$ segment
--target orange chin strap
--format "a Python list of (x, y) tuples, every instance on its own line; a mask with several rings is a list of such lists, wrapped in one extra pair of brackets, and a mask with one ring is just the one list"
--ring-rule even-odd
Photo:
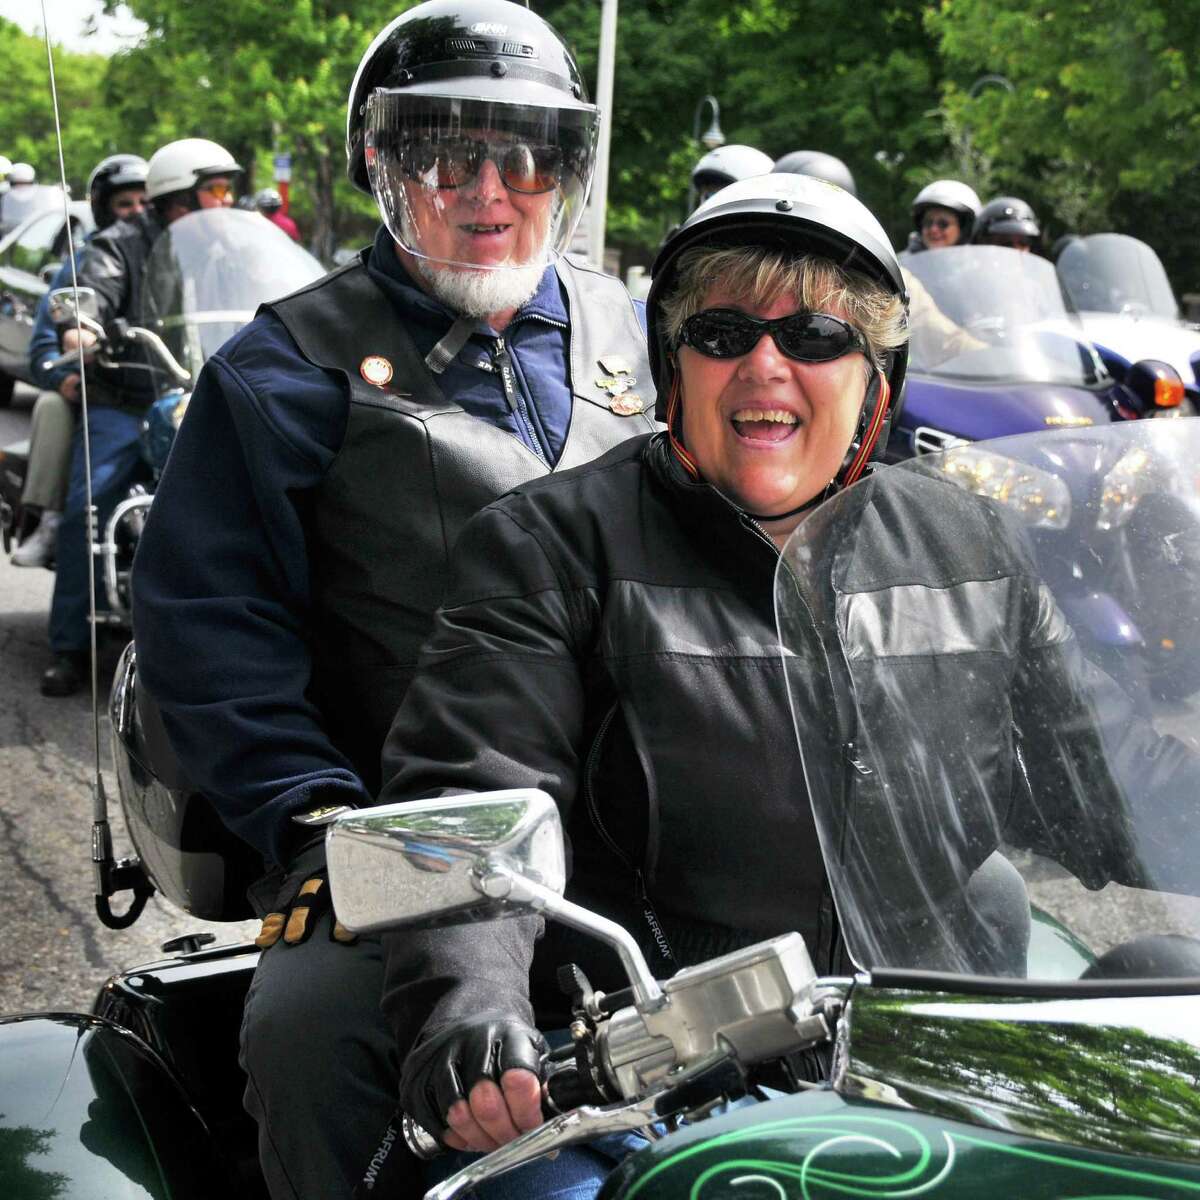
[(879, 387), (876, 403), (858, 450), (837, 481), (840, 487), (848, 487), (860, 478), (871, 457), (885, 422), (890, 402), (890, 385), (885, 375), (879, 372)]
[(694, 479), (699, 480), (700, 474), (697, 465), (677, 435), (676, 429), (681, 403), (681, 378), (677, 367), (673, 373), (671, 388), (667, 401), (666, 418), (668, 437), (671, 448), (683, 467)]
[[(890, 386), (886, 376), (880, 373), (877, 398), (863, 437), (848, 466), (841, 472), (835, 482), (839, 488), (848, 487), (859, 479), (871, 458), (886, 419), (890, 402)], [(677, 369), (673, 377), (666, 410), (668, 439), (672, 450), (681, 464), (693, 479), (699, 480), (700, 474), (696, 463), (677, 435), (677, 419), (680, 415), (681, 401), (681, 383)]]

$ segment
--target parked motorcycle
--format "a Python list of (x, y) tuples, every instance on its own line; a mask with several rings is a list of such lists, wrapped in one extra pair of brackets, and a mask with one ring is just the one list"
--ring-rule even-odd
[[(892, 462), (929, 452), (1037, 429), (1072, 428), (1083, 430), (1136, 419), (1185, 417), (1194, 411), (1182, 380), (1171, 363), (1149, 358), (1121, 364), (1119, 377), (1112, 374), (1064, 297), (1053, 267), (1046, 260), (1003, 247), (967, 246), (903, 257), (905, 267), (937, 306), (935, 311), (914, 299), (910, 370), (903, 407), (892, 432), (887, 455)], [(1154, 544), (1139, 545), (1140, 519), (1116, 529), (1094, 527), (1079, 543), (1082, 552), (1072, 566), (1073, 585), (1061, 598), (1079, 634), (1117, 669), (1142, 676), (1123, 680), (1132, 687), (1147, 686), (1159, 695), (1190, 682), (1175, 663), (1169, 672), (1159, 669), (1164, 636), (1154, 621), (1146, 625), (1128, 608), (1129, 591), (1120, 581), (1156, 550)], [(1080, 463), (1078, 471), (1064, 478), (1062, 487), (1091, 486), (1099, 480), (1089, 463)], [(1139, 659), (1125, 657), (1124, 648), (1139, 648)]]
[(1057, 256), (1056, 269), (1066, 296), (1079, 314), (1086, 336), (1092, 342), (1110, 374), (1121, 381), (1134, 363), (1147, 358), (1167, 362), (1180, 374), (1192, 402), (1200, 401), (1200, 330), (1182, 321), (1179, 306), (1163, 265), (1154, 250), (1142, 241), (1124, 234), (1104, 233), (1072, 238)]
[[(1200, 855), (1169, 837), (1138, 775), (1128, 781), (1127, 843), (1153, 887), (1089, 890), (1058, 865), (1014, 844), (1000, 845), (1034, 907), (1032, 925), (1000, 934), (1010, 975), (984, 978), (966, 969), (978, 956), (952, 911), (934, 905), (928, 917), (945, 936), (936, 963), (923, 956), (921, 938), (897, 938), (890, 895), (874, 894), (843, 867), (838, 848), (857, 812), (816, 791), (813, 811), (855, 974), (818, 978), (801, 937), (788, 933), (657, 981), (630, 934), (564, 898), (564, 853), (555, 805), (538, 793), (514, 792), (347, 813), (327, 836), (332, 885), (341, 920), (362, 930), (536, 911), (594, 934), (615, 948), (627, 976), (593, 987), (578, 971), (564, 974), (576, 1009), (570, 1046), (547, 1061), (547, 1123), (440, 1184), (429, 1195), (447, 1200), (522, 1162), (610, 1131), (648, 1129), (650, 1142), (609, 1177), (602, 1200), (871, 1196), (880, 1197), (1180, 1197), (1200, 1193), (1200, 1025), (1195, 1018), (1200, 978), (1174, 977), (1145, 950), (1161, 938), (1192, 948), (1200, 936)], [(0, 1021), (0, 1177), (24, 1181), (14, 1196), (262, 1196), (251, 1126), (241, 1109), (237, 1045), (241, 1006), (258, 953), (250, 946), (213, 947), (202, 934), (167, 944), (163, 960), (116, 974), (101, 989), (93, 1013), (26, 1016)], [(1194, 464), (1200, 455), (1200, 423), (1153, 421), (1044, 432), (976, 447), (960, 447), (892, 468), (935, 476), (989, 496), (1027, 527), (1041, 577), (1062, 594), (1094, 528), (1143, 520), (1161, 549), (1128, 579), (1130, 609), (1159, 602), (1180, 646), (1200, 623), (1200, 592), (1176, 582), (1200, 546)], [(180, 782), (132, 669), (120, 672), (111, 707), (122, 800), (141, 864), (122, 864), (128, 886), (149, 886), (196, 915), (237, 917), (238, 867), (217, 873), (226, 846), (208, 803)], [(804, 523), (787, 548), (776, 601), (788, 682), (806, 674), (805, 620), (795, 583), (820, 555), (808, 555)], [(942, 796), (940, 729), (909, 720), (910, 738), (873, 761), (916, 774), (934, 807)], [(921, 878), (939, 844), (898, 821), (876, 853)], [(1154, 709), (1155, 726), (1193, 740), (1200, 695)], [(832, 1062), (828, 1082), (807, 1086), (786, 1063), (810, 1051)], [(849, 713), (867, 747), (881, 742), (875, 713)], [(1079, 839), (1098, 818), (1090, 795), (1078, 795)], [(1195, 816), (1173, 824), (1200, 837), (1200, 804), (1183, 796)], [(896, 711), (919, 713), (924, 698), (899, 694)], [(409, 1121), (405, 1136), (427, 1153), (435, 1149)], [(853, 503), (853, 489), (826, 504)]]
[[(143, 311), (135, 324), (120, 320), (106, 329), (90, 315), (88, 289), (62, 289), (51, 298), (57, 324), (74, 325), (77, 301), (82, 307), (81, 318), (98, 339), (93, 361), (108, 363), (119, 346), (137, 346), (141, 369), (151, 374), (159, 398), (146, 410), (141, 439), (142, 474), (96, 533), (92, 551), (102, 559), (108, 612), (102, 615), (108, 623), (129, 624), (128, 578), (134, 552), (160, 475), (203, 362), (252, 317), (261, 303), (290, 293), (324, 274), (320, 263), (277, 228), (254, 213), (222, 208), (196, 211), (170, 224), (156, 241), (146, 263), (143, 281)], [(0, 449), (0, 536), (6, 553), (24, 529), (21, 495), (28, 466), (28, 441)], [(62, 355), (47, 365), (78, 363), (77, 355)]]

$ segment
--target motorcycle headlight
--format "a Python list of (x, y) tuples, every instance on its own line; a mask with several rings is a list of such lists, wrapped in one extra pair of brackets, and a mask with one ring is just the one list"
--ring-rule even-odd
[(1065, 529), (1071, 518), (1071, 498), (1067, 484), (1055, 475), (1008, 457), (968, 445), (945, 452), (936, 464), (941, 474), (969, 492), (998, 502), (1015, 511), (1024, 524), (1032, 528)]
[(1127, 451), (1103, 477), (1100, 498), (1100, 510), (1095, 524), (1100, 531), (1108, 531), (1119, 527), (1129, 520), (1142, 497), (1156, 485), (1161, 486), (1161, 476), (1151, 469), (1155, 462), (1148, 451), (1140, 447), (1133, 447)]

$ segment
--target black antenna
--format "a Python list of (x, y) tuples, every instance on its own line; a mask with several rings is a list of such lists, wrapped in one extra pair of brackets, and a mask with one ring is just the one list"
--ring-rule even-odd
[[(93, 502), (87, 387), (87, 372), (83, 369), (82, 330), (75, 259), (75, 249), (52, 49), (45, 0), (41, 0), (42, 22), (48, 60), (50, 86), (56, 134), (65, 226), (74, 300), (75, 326), (80, 344), (80, 418), (83, 432), (88, 548), (88, 579), (94, 775), (93, 789), (92, 860), (95, 883), (95, 906), (98, 918), (109, 929), (126, 929), (138, 919), (154, 889), (138, 858), (114, 860), (106, 796), (101, 770), (99, 721), (96, 594), (93, 558), (100, 541), (97, 509)], [(125, 913), (114, 913), (110, 902), (112, 897), (121, 891), (131, 891), (134, 895)]]

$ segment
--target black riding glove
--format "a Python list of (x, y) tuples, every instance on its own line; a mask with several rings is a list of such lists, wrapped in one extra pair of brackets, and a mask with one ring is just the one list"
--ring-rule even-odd
[(498, 1085), (505, 1070), (525, 1069), (542, 1078), (544, 1056), (548, 1054), (548, 1045), (540, 1032), (508, 1014), (495, 1012), (480, 1014), (469, 1021), (454, 1024), (417, 1046), (408, 1056), (403, 1067), (400, 1092), (401, 1109), (434, 1136), (441, 1137), (447, 1130), (446, 1114), (457, 1101), (466, 1099), (474, 1085), (484, 1079), (490, 1079)]
[(264, 917), (255, 944), (263, 951), (276, 944), (297, 945), (307, 941), (322, 916), (330, 911), (329, 938), (349, 946), (357, 942), (357, 936), (349, 931), (332, 912), (332, 905), (323, 840), (308, 844), (293, 860), (283, 883), (273, 902), (271, 911)]

